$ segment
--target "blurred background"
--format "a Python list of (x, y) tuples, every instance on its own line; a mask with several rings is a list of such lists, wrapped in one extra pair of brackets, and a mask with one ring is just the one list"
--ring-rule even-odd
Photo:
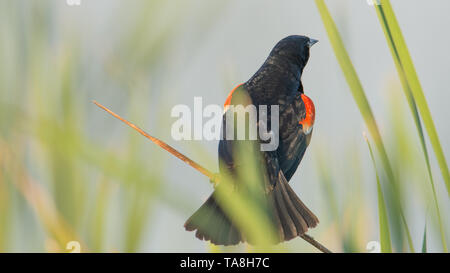
[[(179, 104), (193, 105), (194, 96), (203, 97), (203, 104), (222, 104), (232, 88), (250, 78), (263, 62), (276, 42), (288, 35), (297, 34), (306, 35), (321, 41), (312, 48), (309, 63), (303, 74), (304, 91), (315, 103), (317, 116), (311, 144), (290, 185), (322, 222), (308, 233), (332, 250), (339, 252), (366, 252), (369, 241), (379, 241), (376, 173), (362, 133), (366, 128), (335, 57), (314, 1), (304, 0), (188, 0), (81, 0), (78, 6), (64, 0), (0, 0), (0, 252), (67, 252), (66, 245), (69, 241), (80, 241), (81, 251), (132, 252), (250, 251), (246, 244), (235, 247), (216, 247), (195, 238), (194, 233), (184, 231), (183, 223), (213, 191), (205, 177), (93, 105), (91, 101), (96, 100), (137, 124), (151, 134), (162, 139), (213, 171), (217, 170), (217, 141), (174, 141), (169, 132), (175, 119), (170, 116), (172, 106)], [(433, 205), (432, 193), (420, 144), (394, 65), (374, 8), (364, 0), (326, 1), (342, 36), (371, 104), (401, 189), (401, 199), (415, 248), (420, 251), (426, 226), (427, 249), (431, 252), (442, 252), (442, 243)], [(445, 30), (450, 26), (450, 1), (391, 0), (406, 39), (427, 99), (447, 160), (450, 155), (450, 129), (448, 103), (450, 99), (450, 39)], [(438, 200), (448, 242), (450, 204), (444, 181), (427, 139)], [(298, 238), (276, 247), (273, 251), (310, 252), (317, 250)], [(404, 234), (392, 225), (392, 243), (395, 252), (409, 251)]]

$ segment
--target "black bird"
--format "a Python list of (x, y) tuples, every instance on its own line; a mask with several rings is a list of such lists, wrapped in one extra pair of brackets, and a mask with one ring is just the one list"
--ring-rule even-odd
[[(316, 226), (319, 222), (318, 218), (308, 209), (288, 184), (303, 157), (310, 142), (314, 124), (315, 110), (313, 102), (305, 95), (301, 81), (302, 72), (308, 61), (310, 48), (318, 41), (304, 36), (293, 35), (285, 38), (277, 43), (266, 60), (257, 72), (245, 83), (237, 86), (229, 95), (225, 103), (225, 112), (230, 105), (244, 104), (242, 98), (248, 98), (246, 104), (252, 104), (257, 107), (261, 105), (279, 105), (278, 135), (279, 145), (275, 150), (258, 152), (263, 180), (261, 184), (264, 188), (264, 195), (270, 207), (270, 215), (277, 234), (278, 242), (290, 240), (305, 233), (308, 229)], [(234, 245), (247, 240), (243, 233), (237, 228), (232, 218), (222, 210), (213, 193), (207, 200), (185, 223), (186, 230), (190, 231), (197, 230), (196, 237), (204, 240), (208, 240), (217, 245)], [(219, 144), (219, 168), (221, 173), (229, 171), (236, 180), (239, 185), (239, 180), (235, 174), (246, 165), (245, 161), (240, 160), (236, 157), (237, 140), (222, 139)], [(266, 126), (271, 129), (271, 114), (269, 110)], [(226, 112), (223, 118), (222, 132), (226, 132)], [(257, 142), (261, 144), (266, 142), (258, 138)], [(261, 126), (258, 116), (258, 122), (257, 126)]]

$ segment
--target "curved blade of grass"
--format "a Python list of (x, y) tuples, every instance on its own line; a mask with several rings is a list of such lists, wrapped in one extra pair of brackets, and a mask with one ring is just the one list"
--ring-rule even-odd
[(375, 8), (384, 33), (396, 66), (401, 83), (409, 106), (412, 113), (420, 141), (426, 164), (428, 174), (430, 181), (439, 224), (441, 239), (444, 251), (447, 252), (446, 238), (437, 198), (429, 157), (426, 145), (422, 126), (417, 108), (417, 105), (412, 93), (411, 88), (406, 77), (405, 70), (403, 66), (400, 58), (399, 51), (394, 41), (392, 33), (390, 27), (387, 22), (387, 18), (382, 5), (375, 5)]
[(389, 0), (381, 0), (381, 5), (377, 6), (378, 10), (383, 11), (385, 23), (387, 25), (392, 41), (395, 46), (400, 64), (403, 69), (405, 78), (411, 90), (413, 98), (417, 104), (418, 108), (428, 134), (443, 176), (446, 186), (448, 194), (450, 194), (450, 176), (448, 167), (432, 117), (420, 82), (407, 46), (395, 15)]
[(423, 236), (422, 249), (422, 253), (427, 253), (427, 235), (426, 237), (427, 227), (425, 223), (424, 233)]
[(220, 183), (216, 188), (216, 196), (219, 203), (227, 215), (235, 220), (236, 225), (250, 241), (255, 242), (255, 244), (270, 250), (270, 246), (276, 241), (275, 232), (269, 218), (263, 209), (258, 206), (258, 202), (246, 194), (236, 191), (230, 174), (221, 174)]
[(377, 187), (378, 203), (379, 221), (379, 225), (380, 239), (381, 249), (383, 253), (392, 253), (391, 238), (389, 229), (389, 225), (386, 207), (384, 198), (378, 173), (375, 160), (371, 146), (369, 141), (366, 135), (364, 133), (365, 142), (366, 140), (369, 150), (370, 154), (374, 167), (376, 175)]
[(347, 52), (336, 26), (323, 0), (315, 0), (320, 13), (334, 51), (351, 91), (359, 110), (368, 128), (369, 132), (372, 136), (383, 163), (386, 172), (390, 180), (393, 181), (394, 177), (391, 165), (388, 158), (383, 142), (370, 105), (368, 101), (359, 78)]
[[(335, 54), (340, 65), (355, 101), (373, 139), (382, 163), (385, 172), (391, 184), (392, 190), (395, 195), (398, 195), (397, 187), (393, 170), (386, 151), (379, 129), (361, 83), (354, 67), (346, 50), (338, 30), (329, 12), (324, 0), (315, 0), (316, 6), (317, 6)], [(397, 198), (393, 198), (395, 208), (393, 208), (399, 216), (404, 226), (409, 246), (411, 251), (414, 252), (411, 235), (405, 218), (401, 208), (400, 200)]]

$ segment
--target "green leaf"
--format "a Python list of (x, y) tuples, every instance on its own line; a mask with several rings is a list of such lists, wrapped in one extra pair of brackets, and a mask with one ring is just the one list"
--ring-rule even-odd
[(423, 236), (422, 249), (422, 253), (427, 253), (427, 240), (426, 235), (427, 227), (425, 223), (424, 233)]
[(365, 135), (365, 139), (368, 145), (369, 150), (370, 154), (374, 167), (376, 175), (377, 187), (378, 202), (379, 222), (380, 237), (381, 251), (385, 253), (392, 253), (391, 238), (389, 228), (389, 224), (385, 202), (379, 177), (377, 170), (376, 164), (370, 143), (367, 137)]

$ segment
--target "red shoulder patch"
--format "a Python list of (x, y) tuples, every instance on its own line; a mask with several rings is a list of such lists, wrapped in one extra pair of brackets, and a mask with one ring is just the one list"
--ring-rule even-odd
[(315, 118), (315, 108), (314, 104), (311, 99), (307, 96), (303, 94), (300, 96), (304, 103), (306, 113), (305, 118), (298, 122), (302, 125), (305, 134), (309, 134), (311, 131), (313, 127)]
[(228, 94), (224, 104), (225, 112), (228, 107), (226, 106), (229, 106), (231, 104), (232, 96), (235, 90), (242, 85), (242, 83), (238, 85)]

